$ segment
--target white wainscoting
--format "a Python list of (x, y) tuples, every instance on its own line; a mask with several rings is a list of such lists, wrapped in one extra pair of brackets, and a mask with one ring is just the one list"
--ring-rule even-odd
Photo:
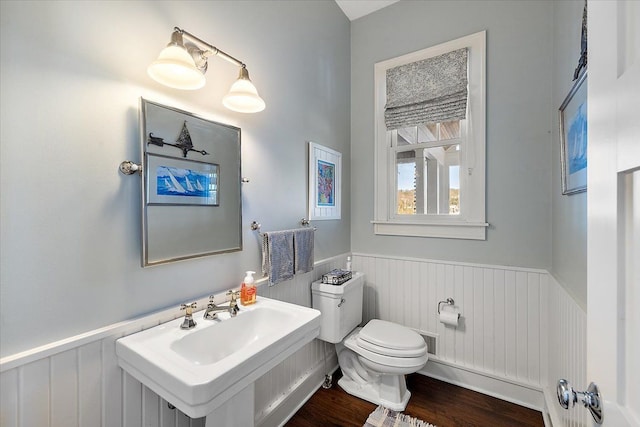
[[(142, 318), (116, 324), (21, 353), (0, 359), (0, 427), (61, 427), (82, 426), (124, 427), (155, 426), (167, 427), (180, 426), (204, 426), (204, 419), (191, 419), (178, 411), (169, 409), (167, 403), (120, 368), (115, 353), (115, 342), (118, 338), (178, 317), (181, 313), (176, 309), (169, 309)], [(255, 409), (256, 425), (273, 426), (283, 423), (321, 383), (325, 372), (325, 363), (331, 370), (336, 364), (333, 348), (316, 339), (256, 381)], [(316, 262), (314, 271), (269, 288), (260, 279), (258, 293), (266, 297), (275, 298), (307, 306), (311, 305), (310, 283), (329, 270), (344, 265), (346, 254)], [(197, 301), (200, 308), (206, 305), (207, 296)]]
[(578, 390), (583, 391), (587, 389), (589, 382), (586, 377), (586, 313), (565, 290), (551, 274), (550, 278), (549, 307), (549, 327), (548, 331), (549, 351), (549, 371), (547, 384), (544, 388), (545, 400), (554, 426), (584, 426), (591, 425), (591, 417), (588, 411), (579, 404), (568, 410), (561, 409), (556, 396), (556, 387), (558, 379), (566, 379)]

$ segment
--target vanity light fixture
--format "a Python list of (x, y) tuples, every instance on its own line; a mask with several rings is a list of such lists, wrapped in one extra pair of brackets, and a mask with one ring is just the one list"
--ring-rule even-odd
[(178, 27), (174, 27), (170, 42), (160, 53), (157, 60), (148, 67), (148, 75), (158, 82), (169, 87), (178, 89), (193, 90), (203, 87), (206, 82), (205, 76), (208, 66), (208, 57), (213, 56), (218, 56), (240, 67), (238, 79), (233, 83), (229, 92), (223, 99), (223, 105), (233, 111), (245, 113), (254, 113), (264, 110), (265, 102), (259, 95), (257, 90), (249, 78), (249, 74), (245, 64), (239, 60), (209, 44), (190, 33)]

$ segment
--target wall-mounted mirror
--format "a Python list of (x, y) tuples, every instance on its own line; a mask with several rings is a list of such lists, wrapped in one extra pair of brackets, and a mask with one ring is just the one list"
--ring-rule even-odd
[(142, 264), (147, 266), (215, 254), (242, 250), (241, 187), (241, 132), (239, 128), (211, 121), (178, 109), (141, 99), (141, 138), (143, 165), (142, 194), (143, 211), (142, 220), (143, 239)]

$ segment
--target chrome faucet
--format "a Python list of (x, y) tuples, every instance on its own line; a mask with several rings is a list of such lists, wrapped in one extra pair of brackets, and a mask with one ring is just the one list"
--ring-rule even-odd
[(229, 312), (232, 317), (236, 316), (239, 310), (237, 299), (239, 295), (239, 291), (228, 290), (227, 295), (231, 297), (229, 304), (223, 306), (219, 306), (214, 303), (214, 295), (209, 296), (209, 303), (204, 313), (203, 318), (208, 320), (212, 320), (217, 319), (217, 313), (226, 311)]
[(195, 327), (197, 323), (193, 319), (192, 315), (192, 311), (196, 308), (196, 302), (189, 304), (181, 304), (181, 310), (185, 310), (185, 317), (180, 327), (182, 329), (191, 329)]

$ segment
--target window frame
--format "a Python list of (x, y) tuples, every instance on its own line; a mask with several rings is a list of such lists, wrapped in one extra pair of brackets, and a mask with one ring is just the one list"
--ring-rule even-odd
[[(376, 63), (374, 67), (375, 128), (374, 179), (374, 234), (388, 235), (486, 240), (485, 205), (486, 77), (486, 30), (477, 33), (394, 58)], [(396, 191), (395, 150), (392, 146), (392, 131), (387, 131), (384, 118), (384, 107), (386, 103), (386, 71), (391, 68), (432, 57), (465, 47), (469, 49), (469, 100), (467, 110), (467, 118), (461, 122), (460, 189), (460, 213), (455, 215), (445, 214), (396, 215)]]

